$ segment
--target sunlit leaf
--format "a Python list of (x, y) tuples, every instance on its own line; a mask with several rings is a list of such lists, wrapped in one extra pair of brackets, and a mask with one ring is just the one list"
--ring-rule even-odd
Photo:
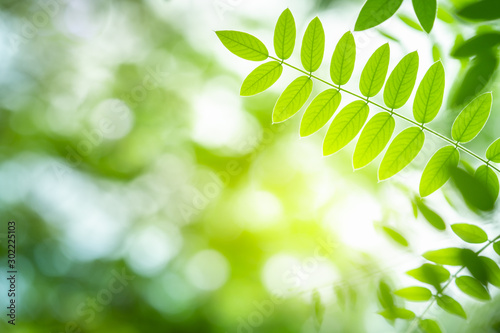
[(311, 93), (313, 84), (311, 79), (306, 76), (301, 76), (294, 80), (285, 90), (281, 95), (278, 100), (274, 108), (272, 117), (274, 123), (285, 121), (299, 111), (306, 101)]
[(471, 224), (461, 223), (453, 224), (452, 223), (451, 227), (454, 233), (466, 242), (470, 243), (474, 243), (478, 244), (486, 242), (488, 239), (486, 232), (479, 227)]
[(457, 14), (464, 18), (475, 20), (487, 21), (490, 20), (500, 19), (500, 2), (497, 0), (479, 0), (481, 1), (471, 3), (459, 10)]
[(458, 167), (459, 157), (459, 152), (454, 146), (445, 146), (437, 151), (431, 158), (424, 169), (421, 179), (419, 187), (420, 196), (424, 197), (431, 194), (445, 184), (451, 176), (451, 169)]
[(243, 83), (240, 92), (240, 96), (249, 96), (257, 94), (264, 91), (270, 87), (278, 80), (282, 73), (283, 68), (280, 62), (274, 61), (270, 61), (272, 62), (265, 63), (259, 66), (249, 74)]
[(365, 123), (369, 112), (369, 106), (363, 101), (359, 100), (351, 103), (344, 107), (337, 115), (332, 122), (327, 133), (323, 143), (323, 155), (326, 156), (334, 153), (341, 149), (351, 141), (359, 132)]
[(428, 33), (432, 30), (436, 16), (437, 12), (437, 0), (412, 0), (414, 10), (421, 25), (424, 30)]
[(410, 27), (418, 31), (423, 31), (423, 30), (419, 24), (420, 23), (418, 23), (406, 15), (402, 14), (397, 14), (397, 17), (404, 23)]
[(496, 140), (488, 147), (488, 148), (486, 152), (486, 158), (493, 162), (500, 163), (500, 138)]
[(449, 12), (444, 8), (440, 6), (439, 5), (437, 12), (437, 18), (446, 23), (452, 23), (455, 21), (451, 13)]
[(452, 51), (451, 55), (456, 58), (466, 57), (470, 57), (479, 54), (484, 53), (499, 45), (500, 45), (500, 32), (489, 32), (477, 35), (465, 41), (459, 46)]
[(407, 240), (399, 233), (393, 229), (385, 226), (382, 227), (382, 228), (387, 235), (396, 242), (401, 245), (405, 247), (406, 247), (409, 245)]
[(355, 31), (360, 31), (368, 29), (378, 25), (394, 15), (401, 5), (404, 0), (367, 0), (361, 10), (356, 22), (355, 27)]
[(492, 105), (492, 93), (484, 93), (476, 98), (465, 107), (454, 121), (452, 129), (452, 136), (454, 140), (464, 143), (472, 140), (477, 136), (484, 126), (489, 117)]
[(492, 195), (488, 187), (479, 179), (460, 168), (456, 168), (451, 171), (454, 186), (458, 189), (465, 201), (471, 209), (478, 209), (484, 211), (489, 211), (493, 209), (495, 204), (495, 199)]
[(394, 138), (385, 154), (378, 171), (379, 180), (384, 180), (393, 176), (399, 172), (411, 162), (419, 153), (425, 141), (425, 136), (422, 130), (417, 127), (411, 127), (404, 130)]
[(413, 106), (413, 114), (416, 121), (420, 123), (427, 123), (433, 120), (437, 115), (442, 104), (445, 84), (445, 74), (443, 66), (441, 62), (437, 61), (428, 69), (417, 90)]
[(442, 331), (440, 327), (437, 322), (431, 319), (422, 319), (419, 321), (419, 325), (420, 329), (422, 329), (424, 333), (442, 333)]
[(304, 68), (307, 72), (313, 72), (317, 70), (321, 65), (324, 53), (325, 41), (325, 36), (322, 24), (318, 17), (315, 17), (309, 24), (307, 28), (302, 41), (301, 56), (301, 61)]
[(441, 295), (436, 297), (436, 301), (439, 307), (441, 307), (441, 308), (449, 313), (456, 315), (465, 319), (467, 318), (467, 316), (462, 306), (455, 300), (451, 297), (446, 295)]
[(242, 58), (247, 60), (258, 61), (266, 60), (268, 57), (268, 51), (264, 44), (260, 40), (253, 36), (247, 33), (238, 31), (226, 30), (216, 31), (218, 37), (226, 48), (234, 54)]
[(274, 48), (277, 56), (281, 59), (286, 60), (292, 55), (295, 44), (296, 36), (296, 27), (294, 18), (290, 10), (288, 8), (283, 11), (279, 18), (275, 28), (274, 35)]
[(432, 296), (432, 294), (430, 290), (424, 287), (409, 287), (398, 290), (393, 293), (398, 296), (406, 299), (410, 301), (425, 301), (429, 300)]
[(448, 248), (426, 252), (422, 256), (426, 259), (435, 263), (443, 265), (458, 266), (463, 266), (462, 251), (464, 250), (460, 248), (456, 248)]
[(425, 204), (422, 200), (416, 200), (417, 206), (426, 220), (434, 227), (439, 230), (444, 230), (446, 229), (446, 225), (443, 219), (435, 212), (426, 205)]
[(415, 315), (412, 311), (402, 308), (394, 308), (389, 310), (389, 309), (378, 312), (381, 315), (385, 318), (389, 320), (400, 319), (409, 320), (414, 319)]
[(408, 54), (399, 62), (391, 73), (384, 89), (384, 101), (387, 106), (392, 109), (397, 109), (403, 106), (409, 98), (414, 87), (417, 75), (419, 62), (418, 53), (415, 51)]
[(354, 38), (351, 32), (347, 31), (343, 36), (338, 43), (333, 54), (331, 62), (330, 71), (331, 78), (334, 83), (338, 85), (342, 85), (346, 84), (349, 80), (352, 74), (354, 67), (356, 55), (356, 47)]
[(337, 109), (341, 101), (341, 94), (335, 89), (328, 89), (319, 94), (311, 103), (304, 114), (300, 126), (300, 135), (304, 137), (313, 134), (327, 123)]
[(367, 165), (381, 153), (388, 143), (393, 133), (395, 126), (394, 118), (388, 113), (384, 112), (380, 112), (371, 118), (366, 125), (361, 133), (354, 152), (353, 161), (353, 165), (356, 170)]
[(446, 281), (450, 278), (450, 272), (445, 268), (441, 266), (433, 264), (425, 263), (421, 267), (408, 271), (407, 274), (412, 277), (421, 282), (429, 284), (433, 286), (438, 290), (441, 290), (440, 284)]
[(485, 165), (479, 166), (474, 175), (474, 179), (475, 178), (487, 188), (490, 195), (491, 200), (495, 201), (499, 194), (500, 186), (499, 182), (498, 177), (494, 171), (489, 167)]
[(487, 278), (488, 282), (498, 288), (500, 288), (500, 268), (496, 262), (490, 258), (483, 256), (478, 257), (486, 268), (487, 272)]
[(457, 286), (461, 291), (470, 296), (479, 300), (490, 300), (491, 297), (487, 289), (476, 279), (472, 277), (468, 276), (459, 276), (455, 281)]
[(361, 92), (364, 96), (368, 97), (372, 97), (376, 95), (382, 88), (384, 84), (388, 69), (389, 65), (390, 55), (390, 51), (389, 44), (386, 43), (377, 49), (372, 55), (369, 59), (363, 70), (361, 74), (359, 86)]

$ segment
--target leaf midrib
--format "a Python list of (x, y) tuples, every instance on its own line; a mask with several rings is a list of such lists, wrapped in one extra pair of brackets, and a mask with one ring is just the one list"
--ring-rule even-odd
[[(397, 157), (393, 159), (393, 160), (387, 169), (392, 169), (394, 165), (399, 159), (403, 154), (403, 153), (407, 151), (408, 149), (419, 136), (422, 131), (420, 130), (414, 137), (406, 146), (397, 156)], [(398, 171), (399, 173), (399, 170)]]

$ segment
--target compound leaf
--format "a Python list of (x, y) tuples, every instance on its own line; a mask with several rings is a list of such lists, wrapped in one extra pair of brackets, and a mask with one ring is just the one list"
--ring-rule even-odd
[(377, 49), (372, 55), (369, 59), (364, 68), (361, 74), (359, 86), (361, 92), (364, 96), (368, 97), (372, 97), (376, 95), (382, 88), (384, 84), (386, 77), (389, 65), (390, 55), (390, 51), (389, 44), (387, 43)]
[(274, 35), (274, 48), (277, 56), (281, 59), (285, 60), (289, 58), (292, 54), (294, 49), (296, 37), (296, 27), (294, 18), (290, 10), (288, 8), (283, 11), (278, 20), (275, 28)]
[(292, 116), (299, 111), (306, 101), (311, 93), (313, 84), (311, 79), (307, 76), (301, 76), (294, 80), (285, 90), (281, 95), (278, 100), (274, 108), (272, 117), (273, 119), (273, 123), (282, 122), (286, 120)]
[(387, 81), (384, 91), (384, 101), (387, 106), (392, 109), (397, 109), (403, 106), (409, 98), (414, 87), (417, 75), (419, 62), (418, 52), (414, 51), (402, 58), (391, 73)]
[(454, 122), (452, 128), (452, 136), (454, 140), (462, 143), (469, 142), (477, 136), (484, 126), (489, 117), (492, 105), (492, 94), (489, 92), (481, 95), (476, 98), (465, 107), (457, 117)]
[(431, 157), (424, 170), (421, 179), (419, 187), (420, 196), (424, 197), (433, 193), (445, 184), (451, 176), (450, 169), (458, 167), (459, 157), (459, 152), (454, 146), (446, 146), (440, 149)]
[(216, 31), (217, 36), (223, 44), (229, 51), (238, 56), (244, 59), (254, 61), (260, 61), (268, 59), (268, 51), (264, 44), (257, 38), (247, 33), (238, 31), (228, 30), (222, 30), (220, 31)]
[(244, 81), (240, 90), (240, 96), (249, 96), (257, 94), (264, 91), (273, 85), (280, 77), (282, 73), (283, 69), (282, 64), (276, 61), (272, 61), (263, 64), (259, 66), (248, 75)]
[(347, 83), (351, 77), (354, 68), (356, 53), (356, 47), (354, 38), (351, 32), (347, 31), (343, 36), (338, 43), (333, 54), (331, 62), (330, 71), (331, 78), (334, 83), (338, 85), (343, 85)]
[(300, 126), (300, 135), (303, 137), (313, 134), (327, 123), (337, 109), (341, 101), (341, 94), (336, 89), (328, 89), (319, 94), (311, 103), (304, 113)]
[(324, 53), (325, 41), (325, 36), (322, 24), (318, 17), (315, 17), (309, 24), (304, 35), (302, 43), (301, 54), (301, 61), (304, 68), (307, 72), (313, 72), (317, 70), (321, 65)]
[(445, 84), (445, 73), (441, 61), (437, 61), (428, 69), (417, 90), (413, 106), (413, 114), (416, 121), (420, 123), (427, 123), (433, 120), (437, 115), (442, 104)]

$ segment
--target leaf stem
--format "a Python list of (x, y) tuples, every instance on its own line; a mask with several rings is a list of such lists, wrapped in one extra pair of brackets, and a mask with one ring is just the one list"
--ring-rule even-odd
[(467, 148), (461, 145), (457, 142), (434, 130), (409, 118), (398, 113), (379, 104), (339, 86), (336, 86), (331, 83), (316, 76), (311, 73), (307, 72), (284, 61), (269, 55), (269, 58), (281, 62), (285, 65), (321, 82), (332, 87), (349, 94), (357, 98), (373, 105), (385, 111), (419, 127), (423, 130), (428, 132), (447, 142), (478, 160), (489, 167), (500, 173), (500, 169), (495, 166), (491, 165), (487, 159), (483, 158)]

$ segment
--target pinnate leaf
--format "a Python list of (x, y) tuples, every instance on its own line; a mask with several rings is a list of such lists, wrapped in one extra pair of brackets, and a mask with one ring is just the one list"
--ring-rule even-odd
[(270, 87), (278, 80), (282, 73), (283, 69), (282, 64), (276, 61), (272, 61), (263, 64), (259, 66), (249, 74), (243, 83), (240, 92), (240, 96), (249, 96), (257, 94), (264, 91)]
[(300, 134), (302, 137), (310, 135), (314, 133), (326, 124), (337, 109), (341, 101), (341, 94), (335, 89), (328, 89), (319, 94), (311, 103), (304, 114), (300, 126)]
[(452, 136), (454, 140), (464, 143), (472, 140), (477, 136), (484, 126), (489, 117), (492, 105), (492, 93), (484, 93), (476, 98), (465, 107), (457, 117), (454, 122), (452, 128)]
[(311, 93), (313, 84), (311, 79), (306, 76), (301, 76), (294, 80), (285, 90), (281, 95), (278, 100), (274, 108), (272, 117), (274, 123), (285, 121), (299, 111), (306, 101)]
[(420, 183), (419, 188), (420, 195), (423, 197), (430, 195), (445, 184), (451, 176), (451, 169), (458, 167), (459, 157), (459, 152), (454, 146), (446, 146), (439, 149), (431, 158), (427, 164), (423, 172)]
[(343, 85), (347, 83), (351, 77), (354, 68), (356, 53), (356, 47), (354, 38), (351, 32), (347, 31), (343, 36), (338, 43), (333, 54), (331, 62), (330, 71), (331, 78), (334, 83), (338, 85)]
[(416, 121), (420, 123), (427, 123), (433, 120), (437, 115), (442, 104), (445, 84), (445, 75), (443, 66), (441, 61), (437, 61), (430, 67), (421, 82), (417, 90), (413, 106), (413, 114)]
[(317, 70), (320, 66), (323, 58), (324, 53), (325, 41), (325, 36), (322, 24), (318, 17), (315, 17), (310, 23), (307, 28), (303, 38), (301, 52), (301, 61), (304, 68), (307, 72), (313, 72)]
[(364, 96), (368, 97), (372, 97), (376, 95), (382, 88), (384, 84), (388, 69), (389, 65), (390, 55), (390, 51), (389, 44), (386, 43), (377, 49), (372, 55), (369, 59), (363, 70), (361, 74), (359, 86), (361, 92)]
[(384, 91), (384, 101), (387, 106), (392, 109), (397, 109), (403, 106), (409, 98), (414, 87), (417, 75), (419, 62), (418, 53), (415, 51), (408, 54), (399, 62), (391, 73), (387, 81)]
[(277, 56), (281, 59), (286, 60), (292, 55), (295, 44), (296, 36), (296, 27), (294, 18), (290, 10), (288, 8), (283, 11), (279, 18), (275, 28), (274, 35), (274, 48)]
[(216, 31), (217, 36), (226, 48), (234, 54), (244, 59), (254, 61), (260, 61), (268, 59), (268, 51), (264, 44), (258, 39), (252, 35), (244, 32), (228, 30), (224, 30), (220, 31)]

